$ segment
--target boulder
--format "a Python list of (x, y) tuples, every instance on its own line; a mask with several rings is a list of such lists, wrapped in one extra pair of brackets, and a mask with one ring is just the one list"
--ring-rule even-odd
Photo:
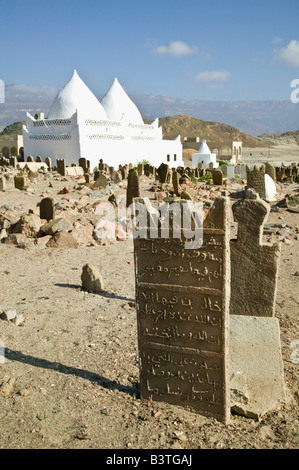
[(55, 233), (51, 238), (46, 244), (47, 247), (54, 248), (78, 248), (78, 243), (74, 237), (73, 237), (72, 233), (64, 231), (60, 231), (60, 232)]
[(103, 290), (104, 286), (103, 285), (103, 281), (101, 275), (97, 266), (87, 264), (83, 266), (81, 277), (82, 283), (82, 288), (89, 291), (95, 292), (95, 293), (100, 291)]

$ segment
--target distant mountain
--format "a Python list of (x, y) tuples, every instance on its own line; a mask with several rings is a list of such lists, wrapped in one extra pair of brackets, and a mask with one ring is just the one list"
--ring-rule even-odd
[(241, 140), (244, 147), (268, 147), (268, 145), (261, 139), (247, 134), (232, 126), (218, 122), (204, 121), (188, 115), (181, 115), (179, 116), (165, 117), (159, 119), (159, 125), (162, 127), (163, 137), (167, 139), (174, 139), (177, 135), (181, 135), (182, 141), (184, 137), (190, 138), (194, 138), (198, 137), (199, 142), (183, 142), (183, 148), (192, 148), (198, 150), (201, 143), (204, 138), (211, 150), (224, 146), (231, 147), (233, 140)]
[[(222, 123), (232, 126), (250, 135), (255, 136), (267, 133), (275, 134), (299, 130), (299, 103), (295, 104), (290, 101), (215, 101), (191, 100), (151, 95), (130, 95), (132, 99), (140, 111), (144, 119), (152, 121), (158, 117), (163, 118), (169, 116), (189, 115), (201, 120)], [(5, 86), (5, 103), (0, 105), (0, 131), (13, 122), (25, 120), (27, 111), (33, 114), (37, 112), (44, 112), (46, 117), (58, 90), (52, 87), (38, 87), (14, 84)], [(97, 95), (99, 100), (104, 95)]]

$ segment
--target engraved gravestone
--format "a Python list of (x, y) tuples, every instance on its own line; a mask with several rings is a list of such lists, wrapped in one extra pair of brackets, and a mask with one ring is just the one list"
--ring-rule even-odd
[[(229, 207), (227, 198), (219, 197), (214, 202), (203, 224), (203, 228), (195, 227), (194, 232), (201, 230), (201, 243), (186, 247), (187, 240), (184, 229), (175, 227), (174, 222), (170, 222), (169, 236), (163, 237), (163, 223), (158, 230), (158, 237), (154, 237), (148, 225), (143, 237), (134, 237), (134, 248), (138, 339), (140, 366), (140, 397), (187, 407), (206, 416), (212, 416), (227, 423), (230, 415), (228, 373), (228, 324), (230, 272), (229, 229)], [(190, 207), (192, 201), (181, 201), (178, 207)], [(156, 215), (148, 212), (148, 220), (152, 221)], [(176, 218), (174, 214), (170, 220)]]
[(231, 240), (231, 291), (230, 314), (237, 315), (266, 316), (274, 316), (277, 285), (278, 268), (281, 248), (279, 243), (262, 243), (263, 225), (270, 211), (270, 206), (257, 195), (256, 193), (252, 192), (252, 198), (237, 201), (232, 207), (234, 218), (238, 223), (238, 231), (237, 240)]

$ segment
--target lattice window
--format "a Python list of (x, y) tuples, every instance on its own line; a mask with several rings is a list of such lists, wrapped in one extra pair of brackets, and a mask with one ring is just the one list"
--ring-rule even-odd
[(71, 139), (71, 134), (49, 135), (51, 134), (42, 134), (38, 135), (31, 135), (30, 134), (29, 139), (36, 140), (67, 140)]
[(85, 125), (90, 126), (111, 126), (118, 127), (121, 125), (120, 123), (116, 121), (100, 120), (99, 121), (95, 120), (85, 120)]
[(153, 137), (139, 136), (131, 136), (131, 140), (146, 141), (154, 141), (155, 139)]
[(99, 139), (110, 140), (124, 140), (124, 136), (120, 135), (112, 135), (100, 134), (102, 135), (96, 134), (92, 134), (94, 135), (88, 135), (88, 138), (91, 140)]
[(33, 126), (36, 127), (43, 127), (53, 125), (69, 125), (71, 124), (71, 120), (69, 119), (54, 119), (52, 120), (45, 120), (33, 121)]

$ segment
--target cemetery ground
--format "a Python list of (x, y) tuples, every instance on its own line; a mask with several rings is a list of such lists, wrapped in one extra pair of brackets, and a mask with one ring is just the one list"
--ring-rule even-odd
[[(265, 240), (282, 241), (275, 315), (279, 319), (287, 401), (258, 419), (250, 418), (233, 413), (228, 425), (168, 403), (140, 400), (133, 248), (133, 239), (118, 240), (104, 244), (82, 239), (80, 247), (70, 248), (66, 246), (50, 247), (45, 244), (49, 237), (18, 239), (14, 244), (0, 243), (0, 313), (10, 307), (23, 317), (20, 324), (0, 319), (0, 339), (5, 349), (4, 363), (0, 364), (0, 448), (7, 449), (298, 449), (298, 362), (299, 324), (298, 320), (299, 246), (299, 212), (289, 210), (283, 203), (276, 211), (272, 210), (266, 223), (271, 224), (272, 232), (264, 235)], [(70, 217), (87, 226), (94, 217), (94, 203), (108, 199), (111, 192), (118, 196), (125, 193), (125, 182), (111, 186), (92, 195), (83, 178), (38, 174), (30, 180), (29, 188), (23, 192), (14, 188), (12, 179), (7, 181), (6, 191), (1, 193), (1, 213), (11, 211), (17, 218), (31, 210), (39, 215), (38, 204), (43, 197), (53, 197), (57, 204), (56, 217)], [(193, 186), (207, 201), (225, 190), (232, 204), (238, 199), (230, 196), (245, 188), (245, 181), (227, 181), (224, 186), (219, 187), (203, 182)], [(83, 290), (81, 280), (82, 267), (87, 263), (98, 266), (104, 282), (104, 291), (94, 293)], [(283, 200), (286, 194), (298, 196), (299, 184), (279, 184), (275, 204)], [(154, 198), (154, 180), (144, 177), (140, 181), (141, 196)], [(231, 238), (236, 238), (237, 224), (231, 219)]]

